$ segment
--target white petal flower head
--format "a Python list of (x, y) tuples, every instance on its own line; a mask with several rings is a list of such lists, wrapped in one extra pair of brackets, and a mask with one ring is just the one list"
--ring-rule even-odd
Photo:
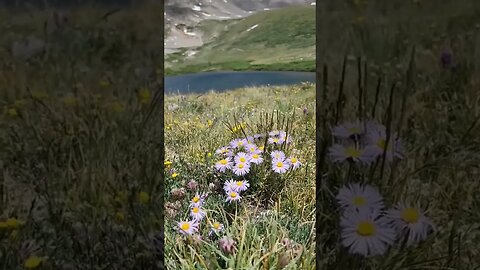
[(226, 201), (230, 203), (233, 202), (239, 202), (241, 199), (241, 197), (239, 193), (235, 191), (234, 192), (233, 190), (226, 193), (227, 197)]
[(215, 234), (219, 234), (223, 229), (224, 228), (223, 224), (222, 224), (218, 222), (213, 222), (211, 225), (211, 229), (209, 233), (209, 235)]
[(234, 191), (238, 192), (242, 192), (247, 190), (250, 186), (247, 180), (244, 180), (240, 181), (236, 181), (235, 183), (235, 187)]
[(249, 144), (245, 146), (247, 153), (251, 154), (255, 153), (259, 153), (259, 151), (258, 147), (254, 144)]
[(197, 221), (193, 220), (191, 221), (184, 221), (178, 222), (177, 226), (179, 233), (186, 235), (191, 235), (197, 232), (198, 230), (198, 225)]
[(263, 156), (262, 158), (261, 154), (257, 153), (254, 153), (250, 155), (250, 162), (254, 164), (258, 164), (257, 165), (262, 163), (263, 161)]
[(192, 207), (201, 207), (203, 204), (204, 200), (206, 196), (205, 195), (201, 195), (197, 193), (191, 200), (190, 205)]
[(358, 120), (357, 120), (353, 122), (347, 122), (332, 128), (332, 135), (339, 138), (343, 138), (345, 139), (363, 135), (365, 132), (365, 127), (364, 123)]
[(279, 137), (270, 137), (267, 142), (270, 144), (281, 144), (280, 139)]
[(271, 155), (272, 159), (275, 159), (284, 160), (286, 156), (284, 152), (277, 150), (273, 151), (272, 150)]
[(343, 246), (348, 247), (350, 252), (353, 254), (359, 254), (366, 257), (384, 254), (390, 245), (394, 244), (395, 238), (395, 230), (388, 226), (387, 220), (383, 217), (379, 216), (377, 212), (365, 210), (353, 211), (346, 211), (342, 217), (340, 224), (342, 228), (342, 232), (341, 234)]
[(235, 182), (232, 178), (231, 180), (227, 181), (224, 183), (224, 187), (223, 188), (226, 193), (228, 193), (230, 191), (236, 191), (237, 186), (236, 185), (236, 180)]
[(226, 147), (222, 147), (216, 150), (215, 153), (219, 155), (226, 155), (229, 151), (229, 146), (224, 146)]
[(394, 158), (403, 159), (404, 155), (404, 149), (402, 144), (399, 138), (396, 138), (397, 134), (392, 134), (388, 141), (388, 146), (387, 143), (387, 136), (385, 127), (381, 126), (377, 126), (377, 127), (369, 131), (367, 135), (367, 141), (369, 145), (366, 147), (366, 151), (370, 156), (379, 157), (383, 156), (384, 152), (387, 161), (391, 162)]
[(218, 171), (223, 172), (224, 172), (228, 169), (232, 169), (233, 165), (230, 158), (227, 157), (227, 158), (220, 160), (216, 162), (215, 167)]
[(193, 220), (200, 221), (205, 217), (206, 213), (202, 208), (195, 206), (194, 205), (191, 209), (190, 214), (192, 216)]
[(236, 163), (249, 163), (250, 161), (249, 159), (250, 157), (247, 153), (243, 152), (238, 152), (235, 157), (234, 159)]
[(423, 211), (417, 206), (411, 206), (404, 203), (398, 203), (394, 208), (388, 211), (388, 216), (392, 221), (394, 228), (402, 234), (407, 236), (407, 245), (409, 246), (414, 245), (426, 239), (430, 230), (434, 227), (433, 223), (426, 217), (424, 215)]
[(246, 142), (249, 144), (253, 144), (254, 143), (254, 139), (256, 139), (252, 136), (247, 136), (246, 138)]
[(333, 144), (329, 149), (329, 155), (332, 161), (340, 163), (347, 161), (351, 162), (368, 164), (374, 161), (375, 159), (371, 152), (367, 151), (363, 148), (361, 148), (354, 146), (346, 146), (339, 144)]
[(303, 164), (295, 157), (291, 157), (287, 159), (286, 162), (289, 163), (292, 169), (296, 169), (300, 167)]
[(238, 162), (240, 163), (236, 163), (233, 169), (234, 174), (238, 176), (242, 176), (247, 174), (250, 170), (250, 165), (247, 163)]
[(283, 174), (287, 172), (287, 171), (290, 167), (290, 164), (283, 159), (273, 159), (272, 162), (272, 170), (277, 173)]
[(269, 136), (271, 137), (278, 136), (280, 135), (280, 131), (276, 130), (269, 132)]
[(232, 140), (230, 144), (232, 148), (237, 149), (244, 147), (248, 143), (246, 139), (244, 139), (238, 138), (240, 139), (236, 139)]
[(378, 211), (384, 208), (384, 204), (383, 199), (377, 189), (369, 185), (363, 185), (356, 183), (352, 183), (344, 186), (340, 189), (336, 197), (336, 198), (343, 209), (348, 210), (359, 210), (361, 209), (374, 210)]

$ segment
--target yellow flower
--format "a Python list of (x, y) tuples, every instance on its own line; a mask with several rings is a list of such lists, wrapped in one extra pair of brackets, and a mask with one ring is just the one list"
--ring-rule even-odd
[(24, 224), (24, 222), (15, 218), (10, 218), (8, 219), (7, 219), (5, 223), (6, 223), (9, 228), (16, 229), (20, 227), (20, 226)]
[(208, 153), (207, 156), (210, 157), (212, 156), (212, 153)]
[(71, 96), (68, 96), (63, 99), (64, 106), (65, 105), (69, 107), (75, 106), (77, 103), (77, 101), (75, 97)]
[(172, 176), (172, 178), (176, 178), (178, 175), (178, 173), (173, 173)]
[(99, 83), (100, 86), (104, 88), (108, 87), (109, 85), (110, 87), (110, 82), (107, 80), (101, 80)]
[(48, 98), (48, 94), (46, 92), (37, 90), (33, 90), (31, 94), (34, 99), (38, 99), (39, 100)]
[(7, 229), (8, 227), (7, 223), (5, 222), (0, 222), (0, 229)]
[(110, 104), (110, 109), (112, 112), (119, 113), (124, 111), (125, 110), (125, 106), (122, 102), (116, 101)]
[(146, 104), (148, 104), (151, 100), (151, 93), (148, 89), (144, 88), (143, 88), (139, 90), (138, 97), (141, 103), (145, 105)]
[(138, 198), (139, 202), (143, 204), (145, 204), (149, 202), (150, 198), (148, 193), (143, 191), (139, 193)]
[(173, 163), (170, 161), (164, 161), (164, 165), (168, 167), (169, 166)]
[(125, 220), (125, 216), (123, 212), (119, 211), (117, 211), (115, 216), (118, 221), (123, 221)]
[(213, 121), (212, 120), (208, 120), (207, 123), (210, 128), (213, 124)]
[(43, 259), (37, 256), (31, 256), (27, 258), (24, 264), (24, 267), (28, 269), (34, 269), (36, 268), (42, 263)]
[(15, 101), (13, 106), (16, 108), (20, 109), (24, 107), (27, 103), (28, 102), (24, 99), (20, 99)]
[(18, 115), (18, 113), (16, 109), (15, 108), (11, 108), (7, 110), (7, 112), (8, 116), (13, 117), (19, 116)]

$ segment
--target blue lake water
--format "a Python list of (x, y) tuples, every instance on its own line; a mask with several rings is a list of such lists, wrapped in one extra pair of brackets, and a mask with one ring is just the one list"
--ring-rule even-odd
[(204, 93), (213, 90), (217, 92), (221, 92), (239, 88), (257, 86), (277, 86), (298, 84), (302, 82), (315, 82), (315, 72), (301, 72), (279, 71), (242, 71), (238, 72), (230, 71), (223, 71), (221, 72), (205, 72), (165, 77), (165, 93)]

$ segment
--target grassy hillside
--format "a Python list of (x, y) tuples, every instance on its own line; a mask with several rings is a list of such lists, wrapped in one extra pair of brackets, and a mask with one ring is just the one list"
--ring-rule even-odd
[[(199, 48), (194, 56), (185, 58), (185, 50), (167, 57), (167, 74), (185, 73), (197, 71), (226, 69), (241, 70), (284, 70), (313, 71), (315, 55), (315, 7), (295, 6), (269, 11), (263, 11), (242, 19), (225, 21), (204, 21), (198, 26), (205, 34), (205, 44)], [(257, 24), (256, 28), (246, 31)], [(171, 63), (174, 59), (177, 63)]]

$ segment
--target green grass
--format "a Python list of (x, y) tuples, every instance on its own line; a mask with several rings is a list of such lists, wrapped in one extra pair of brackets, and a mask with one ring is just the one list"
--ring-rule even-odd
[[(199, 51), (192, 57), (185, 57), (183, 51), (171, 56), (167, 56), (168, 75), (202, 71), (231, 69), (238, 70), (273, 70), (310, 71), (314, 70), (315, 46), (315, 7), (295, 6), (275, 10), (259, 12), (246, 18), (226, 21), (219, 21), (207, 20), (200, 23), (198, 27), (204, 34), (204, 45), (195, 50)], [(258, 27), (250, 31), (246, 31), (257, 23)]]

